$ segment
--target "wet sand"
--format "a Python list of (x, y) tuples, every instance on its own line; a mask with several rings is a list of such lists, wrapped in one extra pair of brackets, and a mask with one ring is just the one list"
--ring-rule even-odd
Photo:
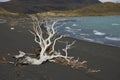
[[(70, 50), (69, 51), (69, 55), (74, 57), (77, 58), (79, 57), (81, 61), (83, 60), (87, 60), (88, 62), (88, 67), (90, 68), (102, 70), (100, 72), (96, 73), (92, 73), (86, 74), (83, 69), (76, 70), (59, 64), (53, 63), (49, 63), (49, 62), (39, 66), (33, 66), (29, 65), (29, 66), (16, 67), (13, 65), (4, 64), (0, 64), (0, 80), (120, 80), (120, 69), (119, 71), (120, 65), (120, 48), (116, 47), (103, 45), (94, 43), (86, 42), (87, 41), (76, 40), (76, 42), (72, 49)], [(15, 26), (15, 30), (11, 30), (9, 25), (5, 23), (0, 23), (0, 56), (4, 56), (9, 60), (13, 60), (11, 55), (18, 54), (18, 51), (21, 50), (25, 52), (33, 52), (35, 47), (36, 47), (36, 43), (34, 43), (34, 37), (28, 31), (29, 27), (26, 27), (18, 25)], [(70, 42), (75, 40), (76, 39), (68, 38), (63, 38), (62, 41), (68, 41)], [(61, 43), (59, 43), (56, 45), (56, 49), (58, 49), (63, 47), (65, 46)]]

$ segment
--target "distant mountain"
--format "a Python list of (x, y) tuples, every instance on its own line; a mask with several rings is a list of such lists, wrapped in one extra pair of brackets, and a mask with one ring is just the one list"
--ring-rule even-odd
[(7, 11), (4, 9), (0, 8), (0, 16), (18, 16), (19, 14), (18, 13), (14, 13)]
[(116, 3), (106, 2), (107, 3), (97, 4), (90, 6), (82, 8), (78, 10), (74, 10), (73, 13), (74, 14), (76, 14), (84, 16), (84, 15), (87, 16), (85, 15), (92, 16), (96, 16), (94, 15), (101, 16), (105, 15), (103, 16), (108, 15), (120, 15), (120, 3)]
[(85, 7), (75, 10), (63, 11), (51, 11), (46, 13), (42, 13), (45, 15), (52, 16), (56, 15), (54, 16), (107, 16), (116, 15), (120, 15), (120, 3), (114, 3), (106, 2), (108, 3), (103, 3), (92, 5)]
[[(36, 11), (38, 10), (37, 14), (39, 15), (52, 16), (107, 16), (116, 15), (120, 15), (120, 9), (119, 11), (120, 7), (120, 3), (112, 3), (108, 2), (106, 3), (102, 3), (91, 5), (86, 6), (82, 7), (79, 7), (75, 9), (69, 10), (60, 10), (62, 9), (58, 10), (59, 9), (55, 10), (51, 10), (51, 9), (46, 11), (46, 12), (41, 11), (41, 8), (39, 9), (34, 10), (33, 8), (33, 10)], [(11, 10), (10, 11), (6, 10), (7, 9), (0, 8), (0, 16), (7, 16), (5, 15), (10, 16), (18, 16), (16, 15), (21, 16), (19, 15), (23, 16), (27, 16), (25, 14), (13, 13), (14, 12), (19, 12), (21, 10), (22, 10), (21, 13), (29, 13), (27, 12), (29, 7), (26, 9), (25, 8), (21, 9), (22, 8), (21, 6), (19, 11), (19, 9), (18, 7), (16, 11), (16, 8), (15, 8), (11, 9), (13, 10), (15, 11), (10, 12)], [(15, 2), (17, 1), (15, 0), (14, 0)], [(32, 8), (31, 6), (31, 11), (32, 9)], [(11, 8), (10, 6), (10, 10)]]
[(31, 13), (42, 12), (54, 10), (63, 10), (61, 11), (68, 10), (72, 10), (84, 7), (90, 5), (96, 4), (98, 3), (102, 3), (98, 0), (11, 0), (11, 1), (4, 3), (0, 3), (0, 7), (1, 7), (7, 10), (12, 12), (27, 13)]

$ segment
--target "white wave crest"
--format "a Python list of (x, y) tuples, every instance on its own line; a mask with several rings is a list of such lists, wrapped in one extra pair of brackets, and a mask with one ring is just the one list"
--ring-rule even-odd
[(73, 24), (72, 26), (77, 26), (77, 24)]
[(64, 27), (67, 29), (72, 29), (69, 27)]
[(77, 31), (81, 31), (83, 29), (76, 29)]
[(77, 30), (77, 28), (65, 27), (65, 31), (75, 33), (77, 33), (83, 29), (81, 29), (78, 28)]
[(114, 26), (116, 26), (120, 25), (120, 24), (116, 23), (111, 24)]
[(93, 30), (93, 33), (96, 35), (100, 35), (101, 36), (106, 34), (107, 33), (103, 33), (96, 30)]
[(67, 30), (66, 31), (73, 34), (76, 34), (73, 30), (69, 29)]
[(105, 37), (105, 39), (115, 41), (120, 41), (120, 38), (114, 37)]
[(79, 34), (82, 36), (89, 36), (89, 34), (81, 33)]
[(89, 38), (82, 38), (85, 40), (89, 41), (94, 42), (94, 40)]

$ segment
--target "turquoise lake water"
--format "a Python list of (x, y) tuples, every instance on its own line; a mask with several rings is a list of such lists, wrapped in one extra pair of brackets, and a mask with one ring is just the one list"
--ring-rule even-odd
[(109, 45), (116, 46), (120, 47), (120, 16), (101, 16), (97, 17), (77, 17), (63, 18), (59, 18), (65, 20), (62, 22), (60, 22), (56, 25), (58, 30), (59, 34), (65, 35), (70, 37), (82, 40), (84, 40), (97, 43)]

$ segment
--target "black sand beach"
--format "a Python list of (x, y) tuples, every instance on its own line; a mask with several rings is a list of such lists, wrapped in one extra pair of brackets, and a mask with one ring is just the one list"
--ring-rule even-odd
[[(74, 57), (77, 58), (79, 57), (81, 61), (83, 60), (87, 60), (88, 62), (88, 67), (92, 68), (93, 69), (97, 69), (101, 70), (100, 72), (96, 73), (90, 73), (88, 74), (83, 71), (85, 70), (80, 69), (78, 70), (72, 69), (68, 67), (58, 64), (54, 63), (49, 63), (49, 62), (42, 65), (37, 66), (33, 66), (29, 65), (27, 66), (15, 67), (14, 65), (6, 64), (0, 64), (0, 80), (120, 80), (120, 48), (118, 47), (109, 46), (93, 43), (88, 42), (84, 41), (76, 40), (76, 44), (74, 46), (70, 51), (69, 49), (69, 55)], [(0, 23), (0, 57), (4, 56), (5, 57), (9, 60), (13, 60), (11, 55), (18, 54), (18, 51), (21, 50), (25, 52), (33, 52), (36, 45), (34, 42), (34, 37), (28, 31), (30, 26), (28, 24), (28, 27), (24, 27), (23, 25), (16, 25), (14, 30), (9, 29), (12, 27), (9, 24), (5, 23)], [(63, 41), (73, 41), (76, 39), (68, 38), (64, 38)], [(63, 47), (63, 44), (59, 43), (56, 46), (58, 50), (58, 48)]]

